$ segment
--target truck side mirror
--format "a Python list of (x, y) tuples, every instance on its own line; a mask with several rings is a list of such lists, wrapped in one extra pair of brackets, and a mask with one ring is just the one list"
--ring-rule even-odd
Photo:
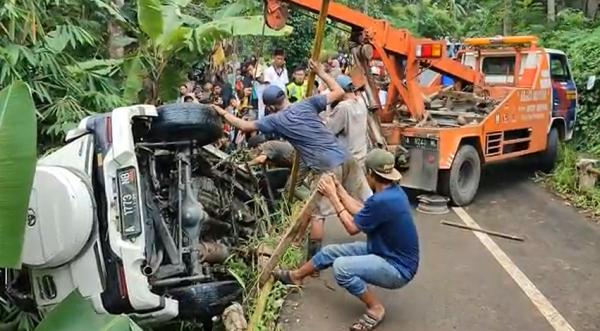
[(588, 77), (586, 88), (588, 91), (593, 89), (595, 84), (596, 78), (596, 76), (594, 75)]

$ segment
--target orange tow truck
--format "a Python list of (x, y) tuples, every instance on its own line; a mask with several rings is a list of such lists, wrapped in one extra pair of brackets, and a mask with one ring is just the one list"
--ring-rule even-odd
[[(532, 36), (512, 36), (466, 39), (460, 55), (454, 59), (448, 57), (445, 42), (413, 37), (409, 31), (393, 28), (387, 21), (372, 18), (358, 11), (331, 1), (327, 13), (328, 18), (351, 27), (350, 46), (354, 65), (353, 80), (364, 85), (367, 103), (373, 111), (369, 121), (369, 134), (374, 145), (385, 146), (399, 155), (398, 166), (403, 173), (402, 186), (432, 192), (438, 192), (449, 197), (453, 204), (460, 206), (470, 204), (478, 191), (482, 166), (488, 163), (535, 155), (542, 169), (550, 170), (556, 160), (559, 141), (572, 138), (576, 118), (577, 92), (565, 54), (559, 51), (539, 47), (537, 38)], [(321, 0), (266, 0), (265, 15), (267, 25), (275, 29), (284, 27), (289, 4), (318, 14), (321, 7)], [(384, 107), (380, 103), (378, 89), (371, 76), (369, 65), (375, 51), (385, 66), (390, 82)], [(422, 86), (418, 77), (427, 69), (454, 79), (453, 86)]]

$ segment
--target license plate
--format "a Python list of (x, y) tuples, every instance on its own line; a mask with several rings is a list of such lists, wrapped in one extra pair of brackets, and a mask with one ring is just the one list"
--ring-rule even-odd
[(407, 136), (402, 136), (402, 145), (407, 148), (431, 149), (438, 150), (438, 140), (434, 138), (417, 137)]
[(129, 167), (127, 168), (119, 169), (117, 172), (118, 182), (120, 211), (122, 236), (125, 238), (130, 238), (140, 235), (142, 230), (141, 227), (138, 190), (138, 184), (137, 173), (134, 167)]

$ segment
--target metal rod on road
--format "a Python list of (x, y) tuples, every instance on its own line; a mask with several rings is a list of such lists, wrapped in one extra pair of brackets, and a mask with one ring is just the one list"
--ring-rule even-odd
[(523, 237), (517, 236), (512, 235), (500, 232), (493, 231), (469, 226), (462, 224), (443, 220), (441, 223), (442, 224), (469, 230), (485, 233), (489, 235), (495, 236), (507, 239), (518, 241), (522, 241), (526, 240)]
[[(319, 15), (311, 57), (312, 61), (319, 61), (320, 54), (323, 40), (328, 8), (330, 0), (322, 0), (321, 6)], [(290, 204), (293, 200), (298, 178), (299, 162), (299, 156), (296, 151), (292, 168), (290, 185), (287, 199)], [(313, 91), (316, 73), (312, 71), (309, 74), (307, 82), (307, 89), (306, 96), (310, 97)]]

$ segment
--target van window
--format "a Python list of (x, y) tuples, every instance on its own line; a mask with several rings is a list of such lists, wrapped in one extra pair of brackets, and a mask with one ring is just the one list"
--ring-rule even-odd
[(504, 56), (502, 57), (487, 57), (483, 59), (483, 66), (482, 70), (485, 75), (514, 75), (515, 60), (515, 56)]
[(551, 79), (561, 81), (566, 81), (570, 80), (570, 74), (565, 55), (559, 54), (550, 54), (550, 65)]
[(491, 56), (483, 58), (481, 71), (484, 74), (485, 82), (489, 84), (514, 84), (515, 56)]

